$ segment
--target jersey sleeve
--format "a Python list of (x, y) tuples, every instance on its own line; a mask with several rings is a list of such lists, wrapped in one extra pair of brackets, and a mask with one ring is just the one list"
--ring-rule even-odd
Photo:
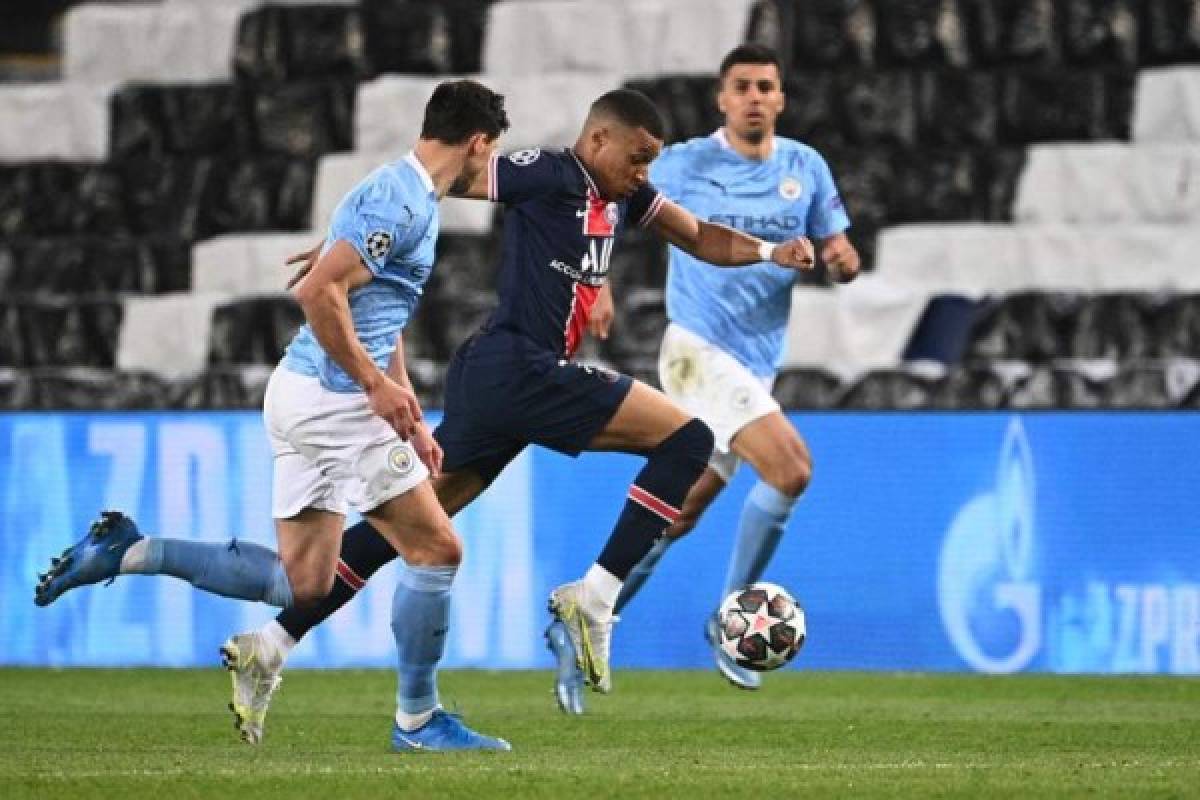
[(667, 198), (655, 185), (648, 183), (638, 188), (630, 198), (627, 205), (626, 218), (635, 225), (643, 227), (649, 224), (655, 217)]
[(386, 187), (369, 185), (359, 192), (359, 196), (343, 203), (334, 215), (330, 228), (330, 241), (344, 240), (354, 248), (370, 271), (377, 276), (383, 273), (389, 261), (398, 256), (411, 246), (410, 240), (417, 231), (416, 199), (390, 194)]
[(814, 165), (815, 189), (807, 220), (807, 230), (810, 236), (817, 239), (823, 239), (845, 231), (850, 225), (850, 220), (845, 210), (831, 171), (826, 161), (818, 156)]
[(493, 156), (489, 164), (488, 200), (508, 204), (518, 203), (540, 195), (559, 190), (564, 187), (564, 173), (562, 160), (535, 148), (517, 151), (509, 154)]

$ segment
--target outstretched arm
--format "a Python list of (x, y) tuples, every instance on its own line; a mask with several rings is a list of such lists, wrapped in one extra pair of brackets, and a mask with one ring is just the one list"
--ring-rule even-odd
[(807, 238), (801, 237), (779, 244), (772, 244), (729, 227), (701, 220), (677, 204), (666, 199), (649, 225), (668, 241), (698, 259), (719, 266), (735, 267), (768, 261), (794, 269), (812, 269), (814, 262), (813, 246)]

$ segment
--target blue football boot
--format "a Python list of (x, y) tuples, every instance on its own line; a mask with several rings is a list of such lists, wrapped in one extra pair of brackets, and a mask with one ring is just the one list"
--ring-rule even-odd
[(556, 618), (546, 630), (544, 635), (548, 646), (556, 661), (556, 670), (554, 692), (559, 708), (565, 713), (575, 715), (584, 714), (583, 690), (584, 680), (582, 671), (579, 667), (575, 649), (563, 623)]
[(474, 750), (507, 751), (512, 750), (511, 746), (506, 740), (487, 736), (472, 730), (465, 725), (459, 716), (439, 708), (434, 710), (432, 717), (422, 727), (412, 731), (405, 731), (393, 724), (391, 739), (393, 752), (436, 752)]
[(716, 665), (719, 672), (730, 684), (738, 688), (748, 690), (756, 690), (761, 687), (762, 677), (760, 673), (739, 666), (734, 659), (729, 656), (720, 645), (717, 615), (713, 614), (706, 622), (704, 632), (706, 640), (712, 648)]
[(130, 518), (117, 511), (105, 511), (91, 526), (87, 534), (75, 545), (66, 549), (59, 557), (52, 559), (50, 570), (39, 576), (39, 582), (35, 590), (35, 605), (47, 606), (68, 590), (81, 586), (112, 580), (117, 576), (123, 555), (132, 544), (144, 538)]

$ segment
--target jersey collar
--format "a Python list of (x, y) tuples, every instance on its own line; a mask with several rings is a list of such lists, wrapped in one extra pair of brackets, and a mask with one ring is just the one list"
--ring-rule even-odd
[(590, 188), (598, 198), (600, 196), (600, 192), (592, 177), (577, 154), (572, 149), (568, 148), (567, 151), (572, 157), (587, 181)]
[[(744, 160), (748, 160), (734, 149), (728, 140), (724, 127), (720, 127), (711, 135), (718, 142), (722, 148), (731, 152)], [(769, 161), (775, 152), (776, 146), (776, 140), (773, 135), (771, 142), (771, 147), (770, 152), (764, 161)]]
[(435, 192), (434, 182), (425, 167), (416, 156), (415, 152), (410, 150), (403, 158), (417, 173), (427, 190), (431, 193)]

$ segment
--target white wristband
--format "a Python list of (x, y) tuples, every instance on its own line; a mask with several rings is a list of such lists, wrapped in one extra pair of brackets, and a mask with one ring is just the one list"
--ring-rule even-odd
[(771, 261), (774, 249), (775, 249), (775, 244), (765, 241), (760, 241), (758, 245), (758, 255), (760, 261)]

